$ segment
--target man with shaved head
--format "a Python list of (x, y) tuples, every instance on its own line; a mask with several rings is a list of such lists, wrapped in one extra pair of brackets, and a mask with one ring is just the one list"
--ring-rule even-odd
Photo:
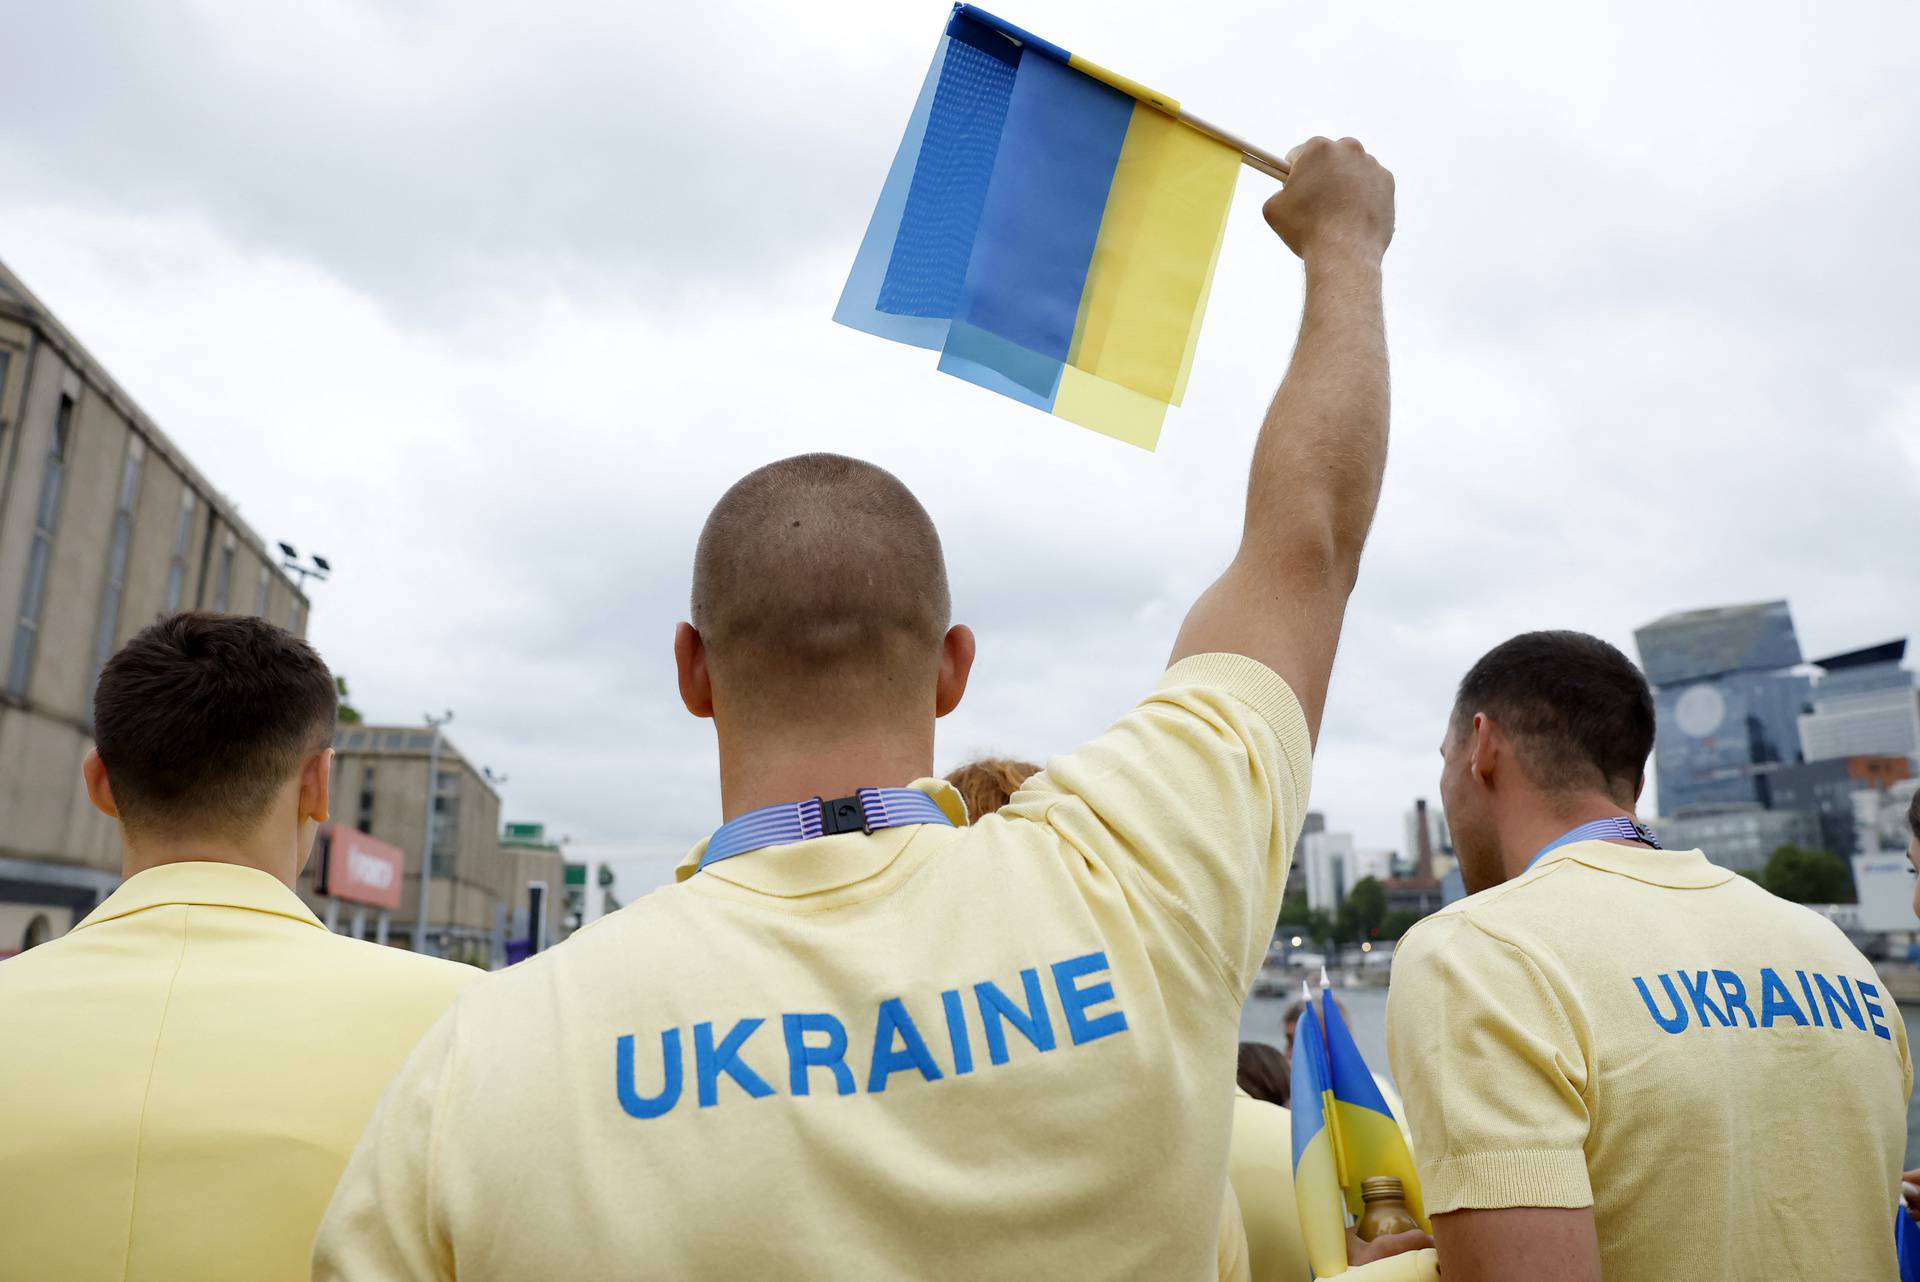
[[(1264, 213), (1306, 266), (1306, 309), (1292, 363), (1254, 444), (1243, 537), (1227, 569), (1193, 605), (1153, 691), (1095, 741), (1053, 760), (1000, 812), (971, 824), (956, 791), (933, 775), (934, 721), (960, 703), (975, 652), (971, 631), (953, 624), (940, 541), (924, 508), (881, 467), (818, 453), (756, 469), (719, 498), (697, 545), (690, 620), (674, 639), (681, 697), (690, 712), (716, 723), (724, 821), (678, 869), (677, 882), (580, 932), (564, 946), (476, 985), (427, 1038), (391, 1089), (340, 1186), (315, 1252), (318, 1279), (701, 1278), (1208, 1278), (1216, 1274), (1240, 1008), (1265, 953), (1307, 797), (1311, 753), (1342, 621), (1379, 490), (1388, 430), (1380, 265), (1393, 228), (1392, 178), (1353, 141), (1311, 142)], [(1403, 1240), (1355, 1247), (1360, 1262), (1420, 1244)], [(1371, 1266), (1417, 1277), (1426, 1253)]]

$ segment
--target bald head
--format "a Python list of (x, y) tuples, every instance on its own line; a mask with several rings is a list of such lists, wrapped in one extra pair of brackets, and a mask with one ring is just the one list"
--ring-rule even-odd
[(835, 454), (808, 454), (770, 464), (743, 477), (721, 497), (702, 530), (695, 557), (691, 609), (718, 699), (742, 710), (805, 721), (810, 713), (882, 715), (931, 707), (951, 603), (939, 536), (924, 508), (895, 476), (874, 465)]

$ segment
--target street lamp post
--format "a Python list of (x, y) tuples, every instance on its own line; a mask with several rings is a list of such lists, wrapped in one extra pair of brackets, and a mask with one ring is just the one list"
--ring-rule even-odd
[(440, 728), (454, 718), (450, 708), (441, 717), (425, 716), (431, 735), (427, 775), (425, 830), (418, 893), (417, 917), (413, 951), (427, 953), (428, 904), (432, 875), (431, 864), (435, 831), (438, 794), (437, 780), (440, 749)]
[(303, 593), (308, 577), (325, 582), (331, 570), (330, 562), (324, 557), (316, 554), (310, 557), (311, 565), (301, 564), (299, 555), (293, 546), (283, 541), (277, 544), (284, 557), (281, 568), (298, 577), (299, 587)]

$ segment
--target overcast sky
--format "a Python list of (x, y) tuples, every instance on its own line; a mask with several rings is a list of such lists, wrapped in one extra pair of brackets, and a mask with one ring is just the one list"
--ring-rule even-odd
[[(1244, 169), (1187, 398), (1150, 456), (935, 373), (931, 355), (834, 326), (828, 319), (949, 8), (936, 0), (855, 5), (207, 1), (19, 6), (0, 83), (0, 253), (267, 537), (330, 556), (338, 577), (313, 589), (312, 637), (372, 720), (454, 708), (453, 741), (507, 776), (505, 813), (587, 841), (679, 851), (718, 822), (712, 731), (678, 707), (670, 651), (700, 520), (727, 484), (753, 465), (809, 449), (851, 452), (890, 467), (919, 493), (944, 532), (959, 616), (981, 639), (973, 689), (939, 738), (941, 770), (983, 749), (1044, 758), (1098, 732), (1154, 682), (1184, 610), (1233, 550), (1250, 441), (1292, 344), (1301, 272), (1257, 215), (1269, 181)], [(1581, 627), (1631, 648), (1631, 629), (1676, 608), (1787, 597), (1808, 656), (1920, 631), (1920, 8), (1887, 4), (1294, 5), (1001, 0), (1004, 16), (1160, 89), (1278, 151), (1313, 133), (1358, 135), (1398, 175), (1399, 232), (1386, 264), (1394, 385), (1393, 459), (1327, 708), (1313, 803), (1366, 847), (1399, 847), (1402, 810), (1433, 791), (1451, 684), (1486, 647), (1528, 627)]]

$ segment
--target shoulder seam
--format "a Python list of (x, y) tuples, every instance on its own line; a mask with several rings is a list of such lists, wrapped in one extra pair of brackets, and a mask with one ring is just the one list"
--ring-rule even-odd
[[(1466, 914), (1460, 917), (1478, 933), (1515, 954), (1520, 960), (1531, 984), (1536, 992), (1553, 1011), (1572, 1045), (1585, 1051), (1577, 1032), (1573, 1027), (1558, 996), (1547, 983), (1537, 963), (1519, 944), (1487, 927)], [(1590, 1093), (1599, 1077), (1593, 1064), (1587, 1062), (1584, 1082), (1578, 1093), (1591, 1118), (1594, 1112), (1594, 1101)]]
[[(1223, 995), (1228, 1005), (1236, 1008), (1245, 998), (1234, 996), (1237, 982), (1220, 951), (1196, 926), (1191, 907), (1180, 897), (1160, 887), (1149, 877), (1143, 875), (1132, 860), (1102, 860), (1102, 864), (1128, 884), (1154, 899), (1170, 912), (1184, 936), (1200, 950), (1222, 983)], [(1056, 843), (1070, 847), (1079, 858), (1079, 848), (1066, 838), (1059, 828), (1047, 822), (1052, 810), (1070, 800), (1085, 806), (1084, 799), (1075, 794), (1060, 794), (1046, 805), (1039, 819), (1047, 828)]]
[(132, 1241), (136, 1227), (146, 1120), (158, 1058), (165, 1034), (171, 999), (184, 963), (192, 905), (181, 905), (180, 946), (156, 1027), (152, 1053), (149, 1060), (146, 1083), (143, 1092), (136, 1134), (129, 1202), (127, 1235), (123, 1250), (122, 1271), (123, 1277), (130, 1271)]

